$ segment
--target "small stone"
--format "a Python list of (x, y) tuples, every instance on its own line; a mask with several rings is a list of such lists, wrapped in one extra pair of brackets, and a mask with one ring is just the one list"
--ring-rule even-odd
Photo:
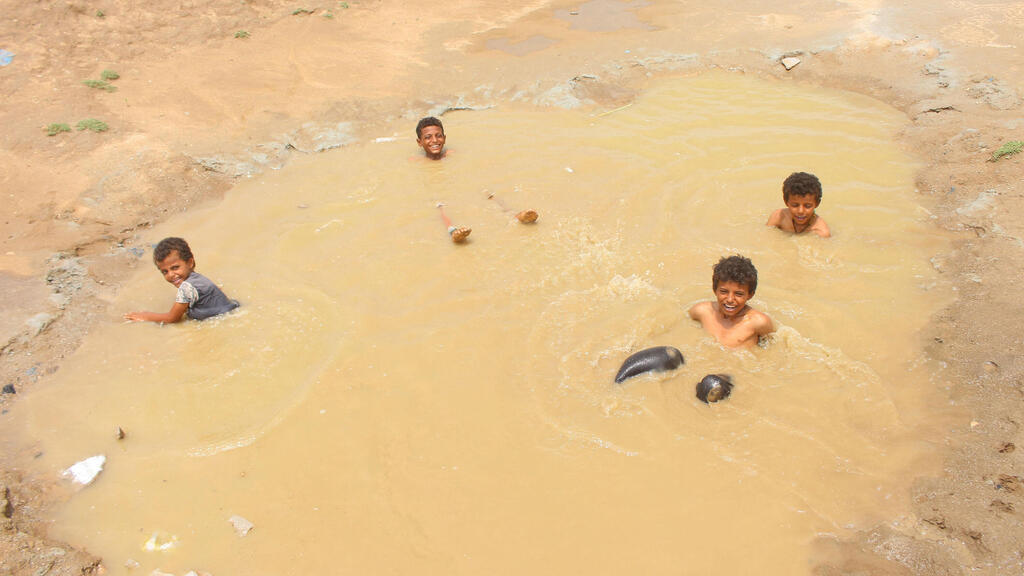
[(3, 517), (8, 519), (12, 517), (14, 509), (13, 505), (10, 501), (10, 494), (9, 489), (5, 486), (0, 486), (0, 513)]
[(244, 537), (254, 528), (254, 524), (245, 518), (238, 515), (233, 515), (228, 520), (232, 525), (239, 536)]
[(8, 383), (3, 387), (2, 392), (4, 394), (16, 394), (16, 391), (13, 385), (13, 384)]
[(790, 70), (799, 64), (802, 61), (798, 58), (794, 57), (788, 57), (781, 59), (781, 63), (787, 71)]
[(986, 361), (983, 366), (985, 371), (989, 373), (995, 372), (999, 370), (999, 366), (996, 362), (992, 361)]
[(132, 559), (127, 559), (124, 564), (125, 568), (129, 569), (129, 570), (140, 567), (140, 563)]
[(126, 436), (126, 434), (122, 427), (117, 427), (116, 431), (115, 436), (117, 440), (123, 440)]
[(977, 421), (973, 421), (973, 419), (970, 423), (970, 426), (972, 429), (975, 428), (981, 424)]
[(33, 337), (39, 334), (43, 331), (52, 323), (55, 318), (53, 315), (44, 312), (34, 315), (25, 322)]

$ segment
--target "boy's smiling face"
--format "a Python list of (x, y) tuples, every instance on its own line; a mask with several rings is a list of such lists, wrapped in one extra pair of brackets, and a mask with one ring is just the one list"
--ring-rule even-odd
[(719, 313), (728, 319), (734, 319), (744, 311), (747, 302), (752, 296), (747, 285), (738, 283), (733, 281), (724, 281), (719, 283), (715, 291)]
[(181, 259), (179, 252), (174, 250), (165, 258), (156, 264), (161, 273), (167, 281), (177, 287), (191, 274), (195, 266), (194, 257), (186, 261)]
[(443, 151), (446, 137), (441, 127), (437, 126), (426, 126), (421, 131), (421, 135), (416, 141), (424, 150), (427, 156), (432, 159), (439, 159), (443, 157), (444, 153)]
[(805, 228), (813, 219), (814, 213), (819, 203), (814, 194), (804, 195), (797, 195), (791, 194), (785, 202), (789, 210), (793, 220), (794, 227), (799, 231)]

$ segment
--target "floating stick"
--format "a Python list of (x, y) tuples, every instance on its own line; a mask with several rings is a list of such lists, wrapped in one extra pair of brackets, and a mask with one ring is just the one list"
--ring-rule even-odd
[(464, 227), (457, 227), (453, 225), (451, 221), (444, 212), (442, 203), (438, 203), (437, 207), (440, 211), (440, 213), (449, 234), (454, 243), (463, 243), (471, 233), (471, 229)]
[[(539, 215), (537, 212), (531, 209), (527, 209), (519, 212), (515, 215), (518, 221), (525, 224), (533, 223), (538, 219)], [(494, 200), (506, 213), (511, 211), (495, 193), (488, 193), (488, 198)]]
[(631, 102), (623, 106), (610, 110), (597, 114), (596, 117), (603, 117), (625, 109), (630, 107), (634, 104)]

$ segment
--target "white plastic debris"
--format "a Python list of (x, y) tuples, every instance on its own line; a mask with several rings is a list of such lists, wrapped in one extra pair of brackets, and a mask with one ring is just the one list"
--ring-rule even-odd
[(106, 459), (105, 455), (101, 454), (87, 458), (74, 464), (63, 472), (62, 476), (71, 478), (73, 482), (83, 485), (87, 485), (93, 482), (98, 475), (103, 469)]
[(176, 548), (178, 540), (177, 536), (161, 532), (154, 532), (148, 540), (144, 543), (143, 548), (148, 551), (164, 551)]
[(239, 536), (242, 537), (246, 535), (254, 528), (254, 524), (245, 518), (238, 515), (232, 515), (228, 520), (232, 525)]

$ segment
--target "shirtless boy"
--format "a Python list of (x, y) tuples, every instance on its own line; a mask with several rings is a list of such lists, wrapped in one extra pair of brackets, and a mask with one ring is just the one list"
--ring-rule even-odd
[(770, 216), (766, 225), (776, 227), (791, 233), (798, 234), (808, 231), (812, 232), (821, 237), (830, 237), (829, 227), (821, 217), (815, 214), (815, 210), (819, 206), (822, 196), (822, 188), (819, 179), (812, 174), (804, 172), (796, 172), (787, 177), (783, 184), (783, 197), (786, 208), (777, 209)]
[(695, 304), (688, 312), (692, 319), (699, 321), (704, 329), (716, 338), (719, 343), (729, 348), (750, 347), (757, 343), (760, 337), (775, 331), (773, 323), (767, 315), (748, 306), (747, 301), (753, 296), (757, 286), (757, 272), (750, 259), (736, 255), (723, 258), (714, 266), (712, 282), (717, 302), (706, 301)]

